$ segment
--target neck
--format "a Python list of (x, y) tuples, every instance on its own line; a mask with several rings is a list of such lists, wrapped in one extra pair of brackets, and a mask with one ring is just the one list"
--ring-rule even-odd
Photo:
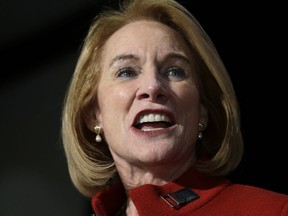
[(126, 214), (128, 216), (138, 216), (138, 213), (136, 208), (134, 204), (131, 200), (132, 199), (128, 199), (127, 203)]
[(132, 216), (138, 216), (137, 210), (134, 204), (128, 195), (128, 191), (132, 189), (146, 184), (161, 185), (166, 184), (167, 182), (175, 180), (185, 173), (193, 164), (194, 160), (191, 159), (182, 164), (167, 165), (147, 167), (148, 166), (133, 166), (129, 163), (122, 161), (121, 162), (116, 160), (115, 163), (117, 167), (118, 172), (123, 184), (127, 194), (128, 198), (126, 206), (126, 210), (123, 211), (123, 215)]
[(161, 185), (165, 184), (170, 181), (172, 181), (178, 178), (190, 168), (195, 162), (194, 157), (191, 157), (187, 160), (176, 163), (162, 164), (157, 166), (153, 165), (149, 166), (141, 164), (142, 165), (129, 163), (124, 160), (114, 160), (120, 177), (126, 191), (133, 189), (146, 184)]

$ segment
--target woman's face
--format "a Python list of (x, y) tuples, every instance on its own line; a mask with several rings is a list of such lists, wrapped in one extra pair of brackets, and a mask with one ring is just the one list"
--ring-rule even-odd
[(139, 164), (154, 165), (166, 163), (185, 161), (193, 155), (198, 132), (198, 123), (206, 118), (204, 108), (200, 105), (199, 94), (193, 75), (195, 69), (192, 54), (187, 44), (176, 31), (158, 22), (146, 21), (137, 21), (124, 26), (110, 37), (106, 43), (102, 54), (101, 73), (98, 89), (98, 102), (99, 108), (95, 109), (96, 122), (102, 126), (105, 138), (115, 161), (123, 160), (132, 164)]

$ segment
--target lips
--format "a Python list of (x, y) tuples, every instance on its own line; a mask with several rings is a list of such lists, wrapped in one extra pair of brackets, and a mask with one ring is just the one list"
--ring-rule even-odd
[(172, 126), (175, 124), (173, 119), (169, 113), (157, 112), (147, 112), (143, 113), (143, 112), (136, 116), (133, 126), (139, 130), (144, 131), (150, 131), (159, 130), (171, 127)]

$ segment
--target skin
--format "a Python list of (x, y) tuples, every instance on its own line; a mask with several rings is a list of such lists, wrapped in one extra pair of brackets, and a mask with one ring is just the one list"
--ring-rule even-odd
[[(207, 118), (206, 110), (200, 103), (199, 93), (194, 76), (195, 68), (193, 64), (193, 55), (188, 46), (179, 33), (169, 27), (157, 22), (143, 20), (128, 24), (117, 31), (108, 39), (104, 46), (101, 65), (101, 75), (98, 88), (98, 108), (94, 109), (95, 123), (101, 126), (104, 132), (101, 136), (106, 140), (125, 188), (127, 190), (149, 183), (159, 185), (174, 180), (183, 174), (195, 161), (195, 145), (199, 130), (198, 126), (199, 122), (206, 124)], [(136, 128), (135, 123), (142, 114), (162, 114), (169, 117), (172, 122), (168, 124), (164, 123), (146, 123)], [(126, 213), (132, 215), (138, 215), (135, 207), (130, 200)]]

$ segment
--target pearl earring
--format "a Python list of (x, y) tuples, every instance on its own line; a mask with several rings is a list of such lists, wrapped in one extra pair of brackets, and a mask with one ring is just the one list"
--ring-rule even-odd
[(204, 128), (204, 124), (203, 123), (199, 123), (198, 126), (199, 126), (198, 139), (198, 140), (202, 140), (203, 136), (202, 131)]
[(101, 142), (102, 140), (101, 136), (100, 135), (101, 131), (102, 133), (102, 128), (101, 127), (96, 125), (94, 128), (96, 134), (95, 141), (97, 142)]

